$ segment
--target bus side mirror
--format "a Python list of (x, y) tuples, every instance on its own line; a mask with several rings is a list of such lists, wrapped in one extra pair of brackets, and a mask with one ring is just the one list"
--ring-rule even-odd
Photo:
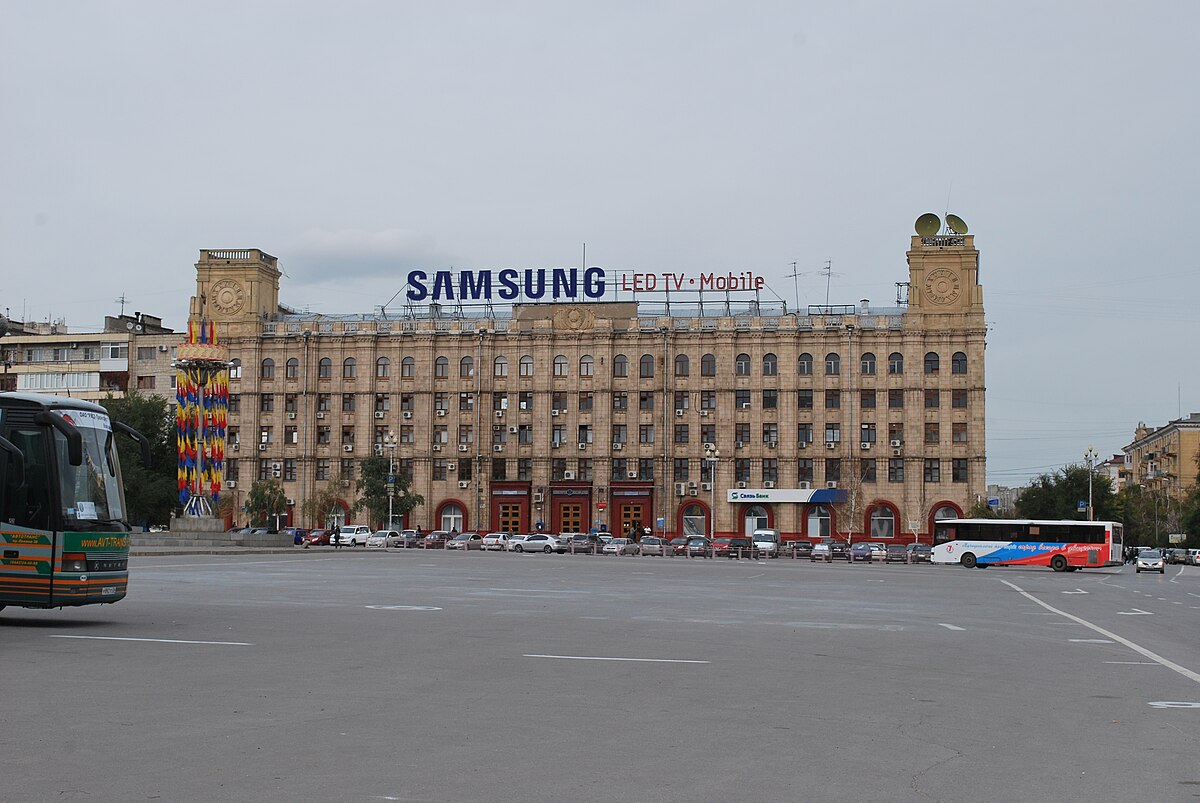
[(73, 466), (81, 466), (83, 461), (82, 437), (78, 429), (58, 415), (45, 411), (40, 411), (33, 417), (36, 423), (48, 425), (59, 431), (66, 438), (68, 450), (68, 463)]
[(24, 462), (23, 454), (17, 446), (5, 438), (0, 437), (0, 450), (7, 453), (13, 464), (13, 487), (19, 488), (25, 485)]
[(149, 442), (147, 438), (139, 432), (131, 427), (119, 421), (113, 421), (112, 425), (115, 430), (130, 437), (138, 442), (141, 448), (142, 459), (144, 467), (148, 469), (151, 468), (151, 454)]

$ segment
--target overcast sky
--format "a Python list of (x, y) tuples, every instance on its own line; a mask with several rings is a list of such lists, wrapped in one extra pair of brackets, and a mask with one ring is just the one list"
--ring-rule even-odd
[(407, 269), (577, 266), (585, 241), (588, 262), (615, 271), (754, 271), (792, 302), (797, 262), (802, 305), (825, 302), (824, 262), (831, 259), (830, 302), (892, 305), (917, 215), (953, 211), (967, 221), (980, 251), (987, 321), (988, 480), (1010, 486), (1081, 460), (1089, 444), (1108, 457), (1130, 441), (1138, 420), (1156, 425), (1200, 409), (1200, 276), (1195, 241), (1200, 2), (602, 2), (21, 2), (0, 2), (0, 310), (27, 320), (65, 319), (75, 329), (98, 328), (119, 303), (183, 329), (201, 248), (261, 248), (281, 258), (283, 303), (326, 313), (369, 313), (401, 289)]

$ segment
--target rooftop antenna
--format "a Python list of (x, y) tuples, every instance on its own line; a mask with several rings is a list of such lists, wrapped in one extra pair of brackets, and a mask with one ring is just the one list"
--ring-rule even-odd
[(115, 302), (120, 304), (120, 316), (124, 317), (124, 308), (127, 302), (127, 299), (123, 293)]
[(798, 270), (798, 264), (796, 260), (791, 263), (793, 269), (793, 273), (788, 275), (787, 278), (793, 278), (796, 296), (796, 305), (795, 310), (798, 315), (800, 306), (800, 298), (798, 286), (798, 279), (801, 274)]
[(830, 302), (830, 289), (831, 277), (834, 275), (842, 276), (842, 274), (832, 272), (831, 267), (831, 259), (827, 259), (823, 268), (818, 272), (824, 274), (827, 280), (827, 285), (826, 302), (825, 306), (827, 315), (828, 313)]

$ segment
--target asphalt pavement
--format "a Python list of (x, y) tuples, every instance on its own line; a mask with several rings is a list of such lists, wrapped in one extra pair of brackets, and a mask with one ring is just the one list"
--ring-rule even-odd
[(1131, 567), (1057, 574), (1046, 569), (827, 564), (806, 562), (344, 549), (255, 554), (135, 556), (128, 598), (114, 606), (48, 611), (0, 611), (0, 681), (5, 689), (2, 799), (17, 801), (296, 801), (1019, 801), (1196, 800), (1200, 791), (1200, 568), (1174, 566), (1164, 575), (1135, 575)]

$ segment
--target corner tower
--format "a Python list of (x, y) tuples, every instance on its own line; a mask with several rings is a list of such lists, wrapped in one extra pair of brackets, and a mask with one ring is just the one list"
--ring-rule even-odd
[(258, 323), (277, 314), (281, 273), (278, 268), (277, 258), (258, 249), (238, 250), (202, 250), (196, 264), (197, 290), (191, 300), (190, 315), (191, 320), (206, 320), (221, 324), (221, 332), (231, 334), (256, 334)]

